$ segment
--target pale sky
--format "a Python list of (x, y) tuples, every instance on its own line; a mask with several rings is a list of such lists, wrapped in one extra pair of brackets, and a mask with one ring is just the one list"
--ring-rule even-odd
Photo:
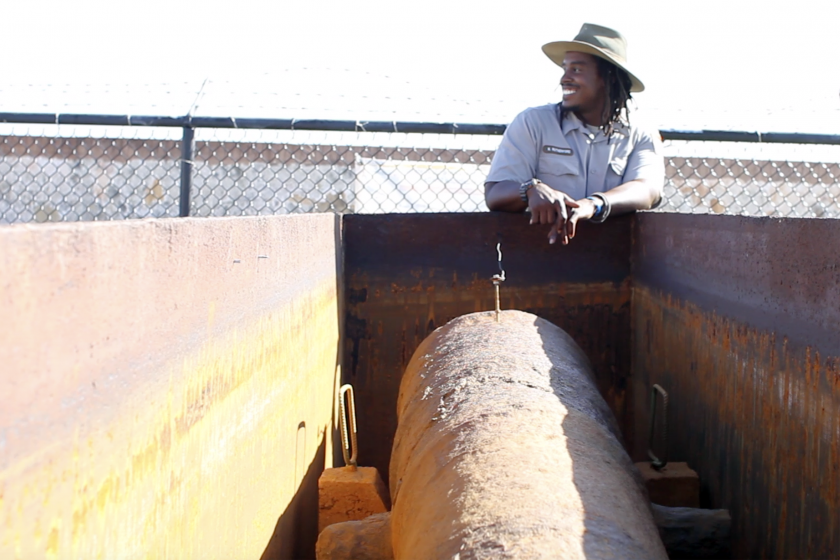
[[(88, 0), (3, 0), (4, 29), (0, 37), (5, 76), (0, 83), (58, 84), (79, 82), (150, 83), (184, 80), (228, 80), (246, 87), (257, 76), (288, 76), (287, 68), (307, 68), (336, 74), (323, 88), (365, 88), (364, 76), (388, 76), (439, 96), (452, 96), (480, 103), (514, 99), (516, 108), (558, 99), (559, 69), (541, 53), (541, 44), (573, 38), (584, 21), (615, 27), (627, 37), (629, 66), (648, 88), (637, 97), (639, 107), (656, 115), (659, 126), (674, 128), (699, 127), (748, 114), (765, 130), (840, 133), (840, 50), (836, 28), (840, 3), (823, 0), (802, 0), (786, 4), (752, 0), (547, 2), (543, 1), (490, 2), (426, 0), (422, 2), (368, 1), (298, 1)], [(505, 108), (496, 120), (509, 120), (516, 111)], [(294, 89), (302, 84), (284, 83), (281, 87)]]

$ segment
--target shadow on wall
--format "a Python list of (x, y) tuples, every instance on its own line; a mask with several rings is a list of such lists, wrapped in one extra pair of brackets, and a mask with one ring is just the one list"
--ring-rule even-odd
[[(318, 481), (325, 468), (336, 466), (341, 462), (342, 448), (338, 426), (337, 407), (335, 398), (342, 383), (343, 369), (341, 363), (343, 348), (340, 343), (336, 350), (336, 374), (334, 380), (332, 396), (333, 401), (331, 421), (311, 462), (301, 477), (298, 489), (285, 511), (279, 517), (272, 536), (261, 557), (264, 560), (315, 559), (315, 546), (318, 535)], [(337, 320), (339, 328), (339, 340), (343, 340), (344, 321), (343, 286), (343, 266), (344, 260), (342, 240), (342, 224), (340, 215), (336, 215), (334, 225), (335, 245), (336, 291), (339, 295), (337, 309)], [(327, 430), (331, 431), (331, 464), (327, 465)], [(305, 454), (298, 448), (296, 461), (296, 474), (305, 470), (297, 464)], [(298, 434), (308, 429), (302, 421), (297, 427)]]
[(318, 480), (325, 467), (326, 449), (326, 438), (323, 438), (314, 457), (302, 479), (297, 491), (278, 520), (271, 538), (260, 560), (277, 560), (310, 559), (315, 557), (315, 545), (318, 533)]
[(337, 306), (338, 343), (336, 349), (336, 363), (337, 373), (334, 380), (331, 430), (332, 430), (332, 461), (328, 467), (337, 467), (343, 465), (343, 446), (339, 426), (338, 394), (341, 386), (347, 382), (343, 360), (344, 352), (345, 328), (345, 312), (344, 271), (345, 249), (343, 238), (343, 215), (336, 213), (334, 224), (335, 259)]

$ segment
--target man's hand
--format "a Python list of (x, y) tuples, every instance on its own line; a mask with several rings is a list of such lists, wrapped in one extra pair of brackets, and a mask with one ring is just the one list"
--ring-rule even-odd
[(539, 183), (532, 188), (528, 190), (528, 207), (531, 213), (530, 224), (554, 224), (561, 220), (565, 224), (570, 208), (575, 208), (579, 205), (575, 200), (561, 191), (555, 190), (544, 183)]
[[(542, 224), (551, 225), (548, 237), (550, 243), (554, 244), (559, 236), (564, 245), (575, 236), (577, 223), (582, 220), (587, 220), (593, 218), (596, 208), (595, 203), (587, 198), (575, 200), (561, 191), (556, 190), (541, 182), (527, 190), (528, 201), (527, 206), (531, 212), (531, 224)], [(520, 199), (520, 183), (512, 180), (485, 184), (485, 198), (489, 209), (496, 211), (523, 212), (527, 204)], [(621, 210), (622, 200), (614, 200), (613, 194), (620, 192), (623, 187), (621, 186), (610, 191), (612, 208), (611, 215), (617, 213), (617, 209)], [(625, 184), (631, 186), (636, 182)]]
[(565, 246), (575, 236), (577, 223), (582, 220), (588, 220), (592, 218), (596, 211), (596, 205), (592, 200), (585, 198), (575, 201), (567, 197), (566, 205), (568, 208), (566, 213), (557, 215), (548, 235), (549, 241), (552, 244), (556, 242), (558, 235), (562, 235), (562, 242)]

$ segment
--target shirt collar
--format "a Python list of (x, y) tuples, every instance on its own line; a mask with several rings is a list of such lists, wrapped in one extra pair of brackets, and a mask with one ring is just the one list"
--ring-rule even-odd
[(574, 112), (563, 111), (561, 122), (561, 129), (566, 136), (573, 131), (577, 130), (581, 130), (585, 131), (585, 127), (582, 121), (581, 121)]
[[(580, 130), (588, 134), (589, 132), (587, 128), (574, 112), (569, 112), (563, 111), (563, 117), (561, 120), (561, 129), (564, 135), (567, 135), (573, 131)], [(614, 134), (625, 136), (629, 136), (629, 127), (623, 123), (618, 123), (615, 127)]]

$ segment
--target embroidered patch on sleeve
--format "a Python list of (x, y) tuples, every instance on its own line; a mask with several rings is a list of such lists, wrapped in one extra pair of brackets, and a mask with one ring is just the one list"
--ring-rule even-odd
[(572, 155), (573, 153), (572, 148), (556, 147), (557, 146), (544, 145), (543, 150), (545, 153), (561, 155)]

